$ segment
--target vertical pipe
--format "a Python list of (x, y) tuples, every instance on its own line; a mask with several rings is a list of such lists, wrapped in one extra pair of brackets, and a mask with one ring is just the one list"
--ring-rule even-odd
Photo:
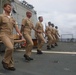
[(0, 15), (2, 12), (2, 0), (1, 0), (0, 5), (0, 10), (1, 8)]

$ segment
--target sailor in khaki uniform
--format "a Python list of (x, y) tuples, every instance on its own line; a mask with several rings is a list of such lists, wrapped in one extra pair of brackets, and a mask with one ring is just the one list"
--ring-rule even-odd
[(46, 30), (46, 34), (48, 41), (47, 49), (51, 50), (49, 49), (51, 49), (50, 45), (51, 47), (53, 40), (52, 34), (51, 36), (52, 29), (51, 22), (48, 22), (48, 27), (47, 25), (45, 32)]
[(58, 42), (60, 36), (58, 31), (58, 27), (56, 25), (55, 28), (55, 37), (56, 39), (55, 46), (58, 46), (57, 42)]
[(52, 30), (51, 34), (53, 38), (53, 41), (51, 47), (54, 48), (55, 46), (56, 39), (55, 36), (55, 31), (54, 24), (51, 24), (52, 28)]
[(33, 43), (31, 35), (31, 31), (32, 29), (36, 31), (37, 33), (37, 30), (35, 29), (33, 24), (31, 20), (29, 19), (32, 17), (32, 13), (29, 11), (27, 11), (26, 14), (26, 19), (25, 17), (22, 21), (21, 31), (23, 35), (24, 39), (25, 37), (26, 43), (26, 51), (24, 55), (25, 59), (29, 61), (34, 59), (30, 57), (31, 55), (31, 51), (34, 44)]
[(45, 40), (43, 36), (43, 33), (45, 33), (43, 29), (42, 20), (43, 22), (43, 17), (41, 16), (37, 19), (39, 19), (39, 22), (36, 23), (36, 27), (35, 27), (39, 32), (40, 30), (40, 33), (36, 33), (38, 45), (37, 52), (37, 54), (42, 54), (42, 53), (41, 49), (43, 45), (45, 42)]
[(17, 25), (15, 20), (14, 20), (12, 16), (10, 16), (10, 13), (12, 8), (10, 4), (9, 3), (5, 3), (7, 4), (4, 4), (3, 8), (5, 12), (4, 13), (0, 15), (0, 37), (1, 41), (5, 44), (6, 48), (3, 60), (2, 61), (3, 67), (6, 69), (15, 71), (13, 70), (15, 70), (14, 66), (13, 57), (12, 56), (14, 48), (13, 45), (14, 44), (13, 35), (12, 36), (13, 32), (13, 28), (15, 28), (17, 32), (18, 32), (21, 37), (22, 35), (19, 30), (18, 27), (18, 25)]

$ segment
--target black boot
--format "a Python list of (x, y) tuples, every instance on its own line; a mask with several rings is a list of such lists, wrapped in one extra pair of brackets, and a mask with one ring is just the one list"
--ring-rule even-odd
[(51, 50), (51, 47), (47, 45), (47, 49), (50, 50)]
[(51, 48), (55, 48), (55, 46), (53, 45), (51, 45)]
[(8, 64), (3, 61), (2, 62), (3, 68), (11, 71), (15, 71), (16, 69), (13, 67), (8, 67)]
[(9, 67), (8, 70), (15, 71), (16, 70), (15, 67)]
[(25, 59), (29, 61), (32, 60), (34, 59), (30, 57), (25, 54), (24, 55)]
[(30, 61), (29, 55), (28, 57), (25, 53), (24, 56), (25, 60)]
[(29, 57), (30, 60), (35, 60), (33, 58)]
[(44, 54), (39, 50), (37, 50), (37, 54)]
[(57, 42), (56, 44), (55, 42), (55, 46), (58, 46)]

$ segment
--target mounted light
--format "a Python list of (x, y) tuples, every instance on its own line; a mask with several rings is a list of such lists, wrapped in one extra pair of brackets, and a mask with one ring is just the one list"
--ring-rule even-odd
[(17, 13), (17, 12), (14, 7), (12, 10), (13, 13)]

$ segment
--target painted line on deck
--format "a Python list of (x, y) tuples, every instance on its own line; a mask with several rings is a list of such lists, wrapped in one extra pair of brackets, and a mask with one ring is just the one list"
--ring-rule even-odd
[[(43, 53), (52, 54), (76, 54), (76, 52), (68, 52), (56, 51), (42, 51)], [(38, 51), (35, 50), (33, 50), (31, 51), (36, 53)], [(26, 50), (16, 50), (19, 51), (24, 52)]]

